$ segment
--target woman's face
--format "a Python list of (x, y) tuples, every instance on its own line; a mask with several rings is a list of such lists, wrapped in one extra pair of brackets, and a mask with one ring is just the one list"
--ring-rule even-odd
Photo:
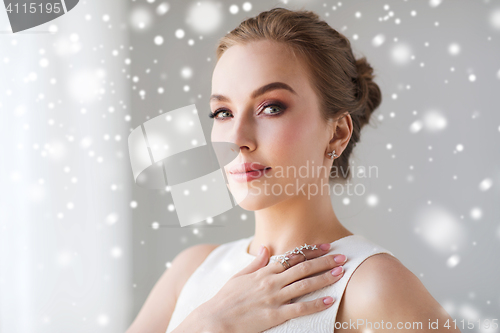
[[(299, 195), (314, 196), (314, 189), (307, 185), (319, 182), (317, 167), (326, 166), (321, 176), (327, 176), (332, 163), (326, 154), (333, 132), (321, 118), (319, 108), (318, 98), (314, 92), (307, 77), (305, 65), (281, 44), (265, 40), (242, 45), (235, 45), (226, 50), (217, 63), (212, 76), (212, 95), (210, 106), (212, 113), (219, 113), (215, 115), (211, 136), (212, 142), (232, 142), (240, 147), (239, 155), (225, 168), (230, 190), (241, 207), (247, 210), (259, 210)], [(246, 162), (256, 162), (272, 168), (259, 178), (246, 182), (237, 182), (229, 172), (229, 168)], [(277, 89), (259, 90), (263, 87), (278, 82)], [(318, 183), (316, 191), (321, 190)]]

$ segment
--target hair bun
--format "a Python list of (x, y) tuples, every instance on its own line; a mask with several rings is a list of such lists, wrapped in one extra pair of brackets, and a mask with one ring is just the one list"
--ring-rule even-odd
[(361, 109), (358, 114), (361, 121), (361, 126), (369, 122), (370, 116), (377, 107), (381, 104), (382, 98), (381, 91), (378, 85), (372, 80), (375, 76), (373, 73), (373, 69), (366, 59), (366, 57), (363, 57), (355, 61), (358, 78), (356, 79), (357, 89), (357, 96)]

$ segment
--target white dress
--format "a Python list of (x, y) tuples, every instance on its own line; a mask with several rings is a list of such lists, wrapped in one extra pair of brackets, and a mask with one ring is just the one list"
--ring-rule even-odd
[[(225, 284), (233, 275), (240, 271), (256, 258), (247, 252), (250, 243), (255, 236), (249, 237), (223, 244), (214, 249), (186, 282), (180, 293), (173, 313), (166, 332), (169, 333), (175, 328), (198, 306), (212, 298)], [(333, 333), (335, 322), (341, 298), (352, 274), (361, 263), (370, 256), (380, 253), (386, 253), (394, 256), (391, 252), (372, 242), (361, 235), (356, 234), (341, 238), (331, 243), (331, 248), (327, 254), (345, 254), (348, 260), (344, 265), (344, 274), (340, 280), (330, 285), (294, 299), (293, 302), (313, 300), (325, 296), (332, 296), (335, 300), (332, 306), (319, 312), (292, 319), (262, 332), (271, 333)], [(277, 255), (271, 258), (276, 259)]]

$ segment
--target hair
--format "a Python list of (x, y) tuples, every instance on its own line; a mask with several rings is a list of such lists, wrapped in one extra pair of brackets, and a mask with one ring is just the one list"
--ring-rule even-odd
[[(255, 17), (247, 19), (236, 28), (220, 39), (216, 49), (217, 61), (230, 46), (262, 40), (271, 40), (285, 45), (295, 56), (299, 55), (309, 69), (308, 77), (313, 89), (319, 98), (321, 116), (325, 121), (340, 116), (351, 115), (353, 126), (351, 138), (345, 149), (339, 157), (335, 159), (330, 173), (331, 179), (340, 178), (346, 180), (352, 177), (349, 167), (349, 157), (355, 145), (360, 139), (360, 129), (369, 122), (371, 115), (380, 104), (382, 98), (380, 88), (373, 80), (374, 76), (373, 69), (364, 57), (356, 60), (353, 54), (349, 40), (342, 34), (331, 27), (314, 12), (303, 10), (292, 10), (278, 7), (262, 12)], [(333, 173), (333, 168), (342, 171)], [(332, 177), (332, 173), (339, 176)]]

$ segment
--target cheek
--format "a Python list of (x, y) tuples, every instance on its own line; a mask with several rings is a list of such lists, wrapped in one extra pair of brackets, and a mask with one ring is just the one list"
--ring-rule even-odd
[(212, 142), (219, 141), (220, 141), (218, 137), (218, 135), (219, 131), (215, 130), (215, 124), (212, 125), (211, 136), (211, 140)]
[(211, 142), (230, 142), (230, 139), (227, 134), (227, 129), (225, 130), (223, 126), (219, 125), (217, 125), (214, 120), (214, 122), (211, 133)]
[(297, 117), (281, 122), (276, 122), (277, 125), (267, 129), (263, 135), (266, 139), (262, 143), (269, 142), (269, 151), (271, 159), (275, 159), (271, 156), (273, 156), (289, 165), (302, 165), (305, 160), (314, 158), (317, 153), (321, 141), (319, 127), (318, 123), (312, 117)]

